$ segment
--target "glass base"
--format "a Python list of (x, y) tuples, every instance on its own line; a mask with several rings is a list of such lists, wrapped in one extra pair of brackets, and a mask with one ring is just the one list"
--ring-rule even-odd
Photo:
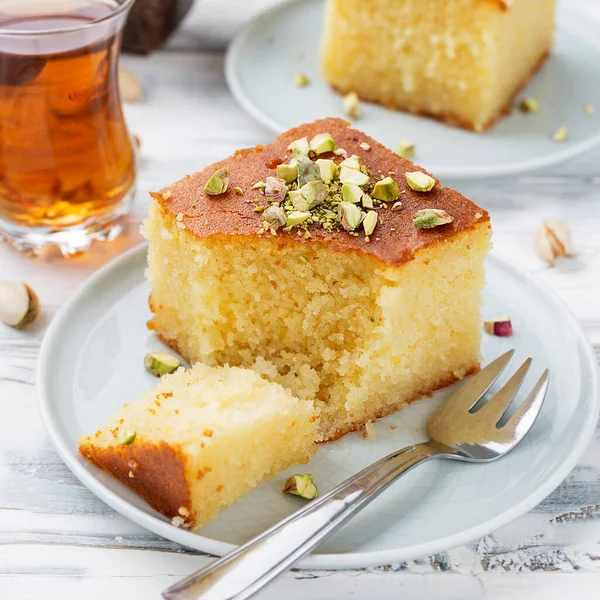
[(57, 246), (65, 258), (71, 258), (88, 250), (93, 241), (112, 241), (123, 231), (125, 217), (129, 213), (133, 203), (134, 193), (133, 188), (123, 200), (118, 209), (110, 213), (92, 218), (85, 222), (76, 226), (58, 229), (48, 228), (32, 228), (22, 227), (6, 220), (0, 218), (0, 241), (6, 241), (19, 251), (32, 256), (41, 256), (47, 247)]

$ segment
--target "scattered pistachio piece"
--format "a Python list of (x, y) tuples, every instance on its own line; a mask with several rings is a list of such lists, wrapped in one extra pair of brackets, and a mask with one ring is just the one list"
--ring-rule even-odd
[(220, 195), (226, 192), (230, 181), (230, 170), (226, 167), (217, 170), (210, 178), (205, 185), (204, 190), (208, 195)]
[(371, 194), (373, 198), (386, 202), (393, 202), (397, 200), (399, 196), (399, 188), (396, 182), (389, 176), (376, 183)]
[(402, 210), (403, 206), (403, 203), (399, 201), (393, 204), (391, 208), (392, 211), (397, 211)]
[(373, 201), (371, 197), (367, 194), (363, 194), (361, 200), (361, 201), (363, 208), (373, 209), (374, 207)]
[(552, 138), (554, 142), (561, 143), (567, 140), (568, 136), (568, 129), (566, 126), (562, 126), (553, 134), (553, 138)]
[(297, 191), (308, 201), (309, 209), (317, 206), (323, 203), (328, 193), (328, 188), (322, 181), (314, 180), (307, 183)]
[(337, 174), (338, 170), (337, 166), (333, 160), (329, 159), (317, 159), (315, 162), (319, 168), (321, 180), (326, 183), (330, 183), (334, 179)]
[(298, 154), (296, 158), (298, 170), (298, 186), (302, 187), (302, 186), (311, 181), (320, 179), (320, 170), (318, 165), (305, 155)]
[(310, 82), (309, 78), (304, 74), (300, 72), (295, 72), (293, 76), (293, 82), (295, 86), (300, 88), (302, 87), (306, 87)]
[(417, 228), (428, 229), (442, 225), (450, 223), (454, 220), (446, 211), (438, 209), (425, 209), (417, 211), (417, 212), (413, 221), (413, 225)]
[(299, 190), (294, 190), (289, 192), (289, 198), (291, 201), (293, 207), (296, 211), (305, 212), (309, 211), (310, 207), (310, 203), (302, 194)]
[(342, 107), (343, 111), (346, 115), (352, 119), (356, 119), (360, 118), (361, 114), (358, 93), (351, 91), (343, 97), (342, 102)]
[(316, 498), (318, 495), (318, 491), (311, 474), (307, 473), (303, 474), (296, 474), (290, 477), (285, 483), (283, 488), (283, 492), (299, 496), (309, 500)]
[(354, 203), (341, 201), (338, 206), (338, 218), (343, 228), (347, 231), (354, 231), (360, 224), (363, 218), (363, 213)]
[(340, 170), (340, 175), (339, 179), (342, 184), (349, 183), (355, 184), (359, 186), (367, 185), (369, 182), (369, 177), (365, 174), (360, 171), (346, 166), (342, 166)]
[(144, 368), (153, 375), (157, 377), (172, 373), (177, 370), (181, 364), (179, 358), (167, 352), (158, 352), (154, 353), (147, 353), (144, 359)]
[(143, 99), (143, 89), (137, 77), (130, 71), (124, 67), (120, 66), (118, 70), (118, 80), (120, 95), (123, 102), (137, 102)]
[(539, 112), (540, 108), (541, 108), (539, 103), (536, 99), (529, 97), (523, 97), (519, 103), (519, 108), (521, 112), (528, 113), (532, 113)]
[(256, 189), (261, 190), (265, 188), (266, 187), (266, 183), (262, 181), (259, 181), (252, 184), (251, 189), (256, 190)]
[(38, 297), (31, 287), (22, 282), (0, 281), (0, 320), (7, 325), (16, 329), (21, 329), (32, 323), (38, 316), (40, 312), (40, 305)]
[(352, 155), (342, 161), (339, 165), (340, 169), (344, 167), (356, 170), (360, 170), (360, 158), (356, 155)]
[(349, 183), (343, 183), (341, 191), (343, 201), (353, 203), (359, 203), (363, 196), (363, 192), (359, 186), (355, 184)]
[(278, 206), (272, 205), (265, 210), (262, 216), (263, 221), (267, 221), (268, 225), (276, 230), (280, 227), (287, 225), (287, 216), (283, 209)]
[(436, 185), (436, 180), (432, 177), (422, 172), (406, 172), (405, 174), (407, 181), (408, 185), (415, 191), (422, 192), (428, 192)]
[(288, 188), (284, 181), (278, 178), (270, 176), (266, 178), (265, 195), (279, 202), (283, 202), (288, 192)]
[(314, 136), (311, 140), (309, 145), (310, 149), (318, 155), (334, 151), (336, 147), (335, 142), (332, 136), (328, 133), (322, 133)]
[(311, 213), (307, 211), (294, 211), (287, 215), (286, 226), (291, 227), (298, 225), (311, 217)]
[(233, 190), (234, 192), (239, 195), (243, 195), (243, 193), (244, 193), (242, 188), (238, 186), (237, 186), (233, 188)]
[(288, 149), (295, 155), (301, 154), (308, 155), (310, 148), (308, 140), (306, 137), (295, 140), (288, 145)]
[(378, 216), (377, 212), (373, 211), (369, 211), (364, 219), (362, 223), (364, 230), (366, 236), (370, 236), (373, 232), (377, 224)]
[(346, 150), (342, 148), (336, 148), (333, 152), (334, 154), (338, 156), (343, 156), (345, 153), (346, 155)]
[(399, 140), (396, 151), (398, 155), (404, 158), (414, 158), (415, 154), (415, 144), (409, 141), (405, 140)]
[(359, 144), (360, 148), (366, 151), (368, 151), (370, 150), (370, 146), (368, 143), (364, 142), (363, 142)]
[(584, 105), (584, 113), (588, 116), (593, 116), (595, 113), (595, 109), (594, 105), (588, 103)]
[(489, 334), (500, 337), (509, 337), (513, 335), (512, 326), (511, 322), (510, 317), (506, 316), (507, 317), (501, 317), (487, 321), (484, 321), (484, 331)]
[(137, 435), (135, 430), (124, 430), (119, 432), (118, 436), (117, 441), (120, 445), (128, 445), (132, 444), (135, 440)]
[(564, 223), (556, 219), (547, 219), (542, 222), (536, 231), (534, 241), (535, 248), (540, 258), (552, 264), (557, 258), (570, 256), (572, 253), (570, 232)]
[(283, 164), (277, 165), (276, 170), (277, 176), (285, 181), (285, 182), (290, 183), (294, 182), (298, 176), (298, 167), (296, 161), (292, 160), (289, 164)]

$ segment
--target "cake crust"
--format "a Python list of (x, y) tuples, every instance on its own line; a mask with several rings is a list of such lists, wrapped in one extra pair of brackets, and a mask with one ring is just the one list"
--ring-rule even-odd
[[(249, 236), (258, 237), (261, 220), (255, 209), (254, 198), (265, 198), (256, 190), (251, 189), (253, 184), (274, 175), (277, 164), (289, 162), (291, 155), (287, 148), (291, 141), (304, 137), (310, 138), (319, 133), (330, 133), (339, 147), (345, 149), (348, 155), (356, 154), (375, 177), (382, 178), (391, 175), (402, 189), (399, 199), (404, 205), (401, 211), (381, 210), (384, 219), (368, 243), (362, 236), (353, 236), (343, 231), (329, 232), (318, 226), (311, 226), (309, 243), (326, 243), (331, 250), (339, 252), (360, 252), (368, 254), (382, 262), (396, 266), (410, 261), (418, 250), (448, 239), (489, 220), (488, 213), (456, 191), (438, 184), (428, 193), (414, 192), (408, 185), (404, 174), (413, 170), (426, 171), (394, 153), (365, 134), (353, 128), (343, 119), (329, 118), (295, 128), (282, 134), (272, 144), (237, 151), (233, 156), (209, 166), (202, 171), (191, 175), (152, 195), (160, 204), (163, 209), (178, 217), (183, 227), (199, 238), (211, 236)], [(427, 230), (415, 228), (412, 222), (416, 212), (427, 207), (445, 210), (454, 218), (452, 223)], [(205, 184), (216, 170), (225, 167), (229, 167), (231, 178), (228, 190), (220, 196), (209, 196), (204, 191)], [(297, 231), (281, 232), (276, 235), (278, 244), (299, 243)], [(341, 162), (341, 158), (329, 153), (320, 156)], [(242, 187), (243, 195), (236, 193), (234, 187)], [(367, 144), (370, 149), (366, 150), (360, 144)], [(262, 237), (271, 237), (271, 233), (264, 233)]]

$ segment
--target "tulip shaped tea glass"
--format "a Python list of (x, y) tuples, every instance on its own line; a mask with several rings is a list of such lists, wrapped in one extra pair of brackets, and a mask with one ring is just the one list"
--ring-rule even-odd
[(111, 240), (122, 230), (121, 220), (131, 207), (136, 171), (135, 151), (123, 116), (118, 86), (118, 59), (123, 26), (134, 0), (0, 0), (0, 235), (20, 250), (39, 254), (48, 244), (57, 245), (66, 256), (86, 249), (93, 239)]

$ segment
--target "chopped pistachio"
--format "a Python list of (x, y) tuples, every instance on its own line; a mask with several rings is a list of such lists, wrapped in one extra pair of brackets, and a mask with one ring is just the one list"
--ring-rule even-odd
[(349, 183), (355, 184), (361, 186), (369, 184), (369, 177), (365, 174), (360, 171), (346, 166), (342, 166), (340, 170), (340, 181), (342, 184)]
[(137, 435), (135, 430), (124, 430), (119, 432), (117, 439), (117, 442), (121, 445), (128, 445), (132, 444), (135, 440)]
[(413, 225), (417, 228), (427, 229), (434, 228), (438, 226), (450, 223), (453, 221), (453, 217), (443, 210), (437, 209), (425, 209), (417, 211), (417, 212), (413, 221)]
[(289, 192), (289, 198), (292, 203), (292, 205), (296, 211), (304, 212), (309, 211), (310, 207), (309, 201), (303, 195), (299, 190), (294, 190)]
[(310, 149), (308, 139), (306, 137), (295, 140), (288, 145), (288, 150), (292, 151), (294, 155), (300, 154), (304, 154), (304, 155), (308, 154)]
[(377, 212), (373, 211), (369, 211), (364, 219), (362, 223), (364, 230), (366, 236), (370, 236), (373, 232), (377, 224), (378, 216)]
[(562, 126), (554, 133), (553, 137), (553, 141), (559, 143), (561, 143), (567, 140), (568, 134), (568, 130), (566, 126)]
[(243, 189), (241, 187), (237, 186), (233, 188), (234, 192), (239, 195), (243, 195)]
[(354, 203), (341, 201), (338, 206), (338, 218), (343, 228), (347, 231), (353, 231), (359, 226), (363, 218), (363, 213)]
[(283, 164), (277, 165), (276, 170), (277, 176), (281, 179), (288, 183), (292, 183), (297, 179), (298, 175), (298, 167), (296, 161), (292, 160), (289, 164)]
[(265, 210), (262, 216), (263, 221), (264, 221), (272, 228), (276, 230), (280, 227), (287, 226), (287, 216), (283, 209), (278, 206), (272, 205)]
[(345, 167), (356, 170), (360, 170), (360, 160), (358, 156), (357, 155), (353, 155), (341, 162), (339, 165), (340, 168)]
[(315, 162), (319, 168), (321, 180), (326, 183), (330, 183), (335, 177), (338, 171), (337, 166), (333, 160), (329, 159), (317, 159)]
[(401, 139), (403, 140), (399, 140), (396, 151), (398, 155), (404, 158), (414, 158), (415, 154), (415, 144), (409, 141)]
[(343, 201), (353, 203), (359, 203), (363, 196), (363, 192), (359, 186), (355, 184), (349, 183), (344, 183), (341, 190), (342, 196)]
[(298, 225), (302, 223), (311, 217), (311, 213), (306, 211), (295, 211), (287, 214), (286, 226), (291, 227)]
[(333, 152), (334, 154), (338, 156), (343, 156), (345, 153), (346, 155), (346, 150), (342, 148), (336, 148)]
[(510, 317), (506, 316), (493, 319), (488, 321), (484, 321), (484, 328), (485, 332), (491, 335), (502, 337), (509, 337), (513, 335), (512, 325)]
[(307, 473), (303, 474), (296, 474), (290, 477), (285, 483), (283, 488), (283, 492), (299, 496), (309, 500), (313, 499), (318, 496), (318, 491), (311, 474)]
[(251, 189), (257, 189), (261, 190), (265, 188), (266, 187), (266, 183), (262, 181), (257, 181), (259, 182), (255, 182), (251, 187)]
[(594, 105), (588, 103), (584, 105), (584, 113), (588, 116), (593, 116), (595, 113), (595, 109)]
[(403, 203), (399, 201), (393, 204), (391, 208), (392, 211), (398, 211), (402, 209), (403, 207)]
[(38, 316), (40, 312), (40, 303), (38, 297), (31, 287), (23, 282), (9, 281), (0, 281), (0, 320), (7, 325), (16, 329), (21, 329), (32, 323)]
[(539, 103), (536, 99), (529, 97), (523, 97), (519, 103), (519, 108), (522, 112), (529, 113), (539, 112), (540, 108), (541, 108)]
[(266, 186), (264, 191), (266, 196), (274, 199), (279, 202), (283, 202), (288, 192), (288, 188), (284, 181), (278, 178), (270, 176), (266, 178)]
[(367, 194), (363, 194), (361, 200), (363, 208), (366, 208), (373, 209), (374, 207), (373, 201), (371, 197)]
[(318, 134), (312, 138), (309, 145), (311, 150), (318, 155), (334, 151), (336, 147), (335, 142), (332, 136), (328, 133), (322, 133)]
[(297, 191), (309, 202), (309, 208), (312, 208), (323, 203), (328, 193), (328, 187), (321, 181), (315, 180), (307, 183)]
[(318, 165), (305, 155), (297, 155), (298, 177), (298, 185), (301, 187), (311, 181), (320, 179), (320, 170)]
[(360, 148), (366, 151), (368, 151), (370, 150), (370, 146), (368, 143), (364, 142), (363, 142), (359, 144)]
[(220, 195), (226, 192), (230, 181), (230, 170), (226, 167), (216, 171), (210, 178), (205, 185), (204, 190), (208, 195)]
[(293, 82), (296, 87), (304, 87), (308, 85), (309, 85), (310, 81), (308, 77), (304, 74), (300, 72), (295, 72), (293, 76)]
[(356, 92), (352, 91), (343, 97), (342, 103), (342, 107), (343, 111), (346, 115), (352, 119), (356, 119), (360, 118), (360, 109), (359, 98)]
[(156, 352), (154, 353), (146, 353), (144, 360), (144, 366), (146, 370), (156, 377), (160, 377), (166, 374), (169, 374), (177, 370), (181, 364), (179, 358), (167, 352)]
[(429, 192), (436, 185), (436, 180), (432, 177), (422, 172), (416, 171), (418, 172), (406, 172), (405, 174), (407, 181), (408, 185), (415, 191), (422, 192)]
[(389, 176), (375, 183), (371, 196), (374, 198), (386, 202), (393, 202), (398, 199), (399, 193), (399, 188), (396, 182)]

